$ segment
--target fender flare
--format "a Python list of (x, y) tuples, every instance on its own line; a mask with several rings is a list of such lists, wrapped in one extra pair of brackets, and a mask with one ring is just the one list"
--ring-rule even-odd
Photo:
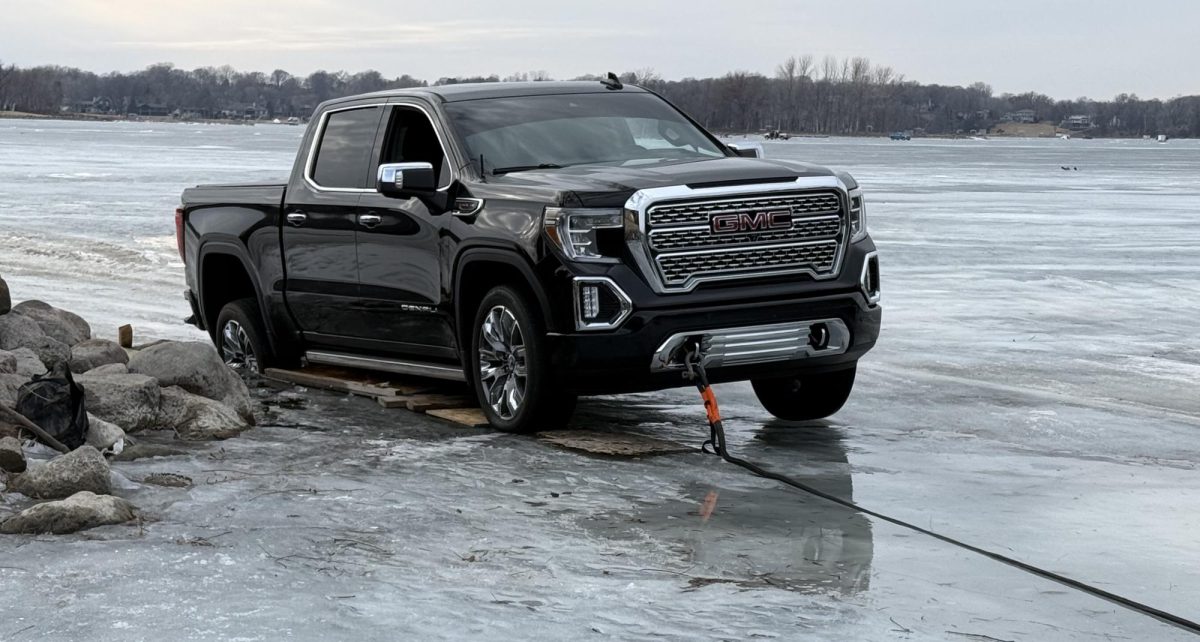
[[(267, 303), (255, 269), (246, 249), (237, 243), (223, 240), (207, 240), (199, 247), (197, 255), (198, 268), (196, 274), (198, 294), (197, 301), (200, 313), (204, 314), (206, 309), (204, 276), (206, 259), (211, 255), (230, 256), (238, 260), (250, 280), (258, 305), (261, 323), (266, 335), (267, 341), (273, 353), (277, 351), (276, 339), (267, 312)], [(216, 319), (211, 324), (205, 319), (214, 337), (217, 330), (214, 326)]]
[(456, 326), (456, 332), (461, 338), (462, 332), (470, 323), (468, 316), (471, 311), (464, 310), (461, 299), (463, 290), (462, 279), (466, 268), (472, 264), (481, 262), (498, 263), (513, 267), (520, 273), (534, 296), (536, 304), (545, 320), (552, 322), (552, 309), (547, 295), (531, 264), (521, 252), (513, 249), (491, 246), (478, 246), (472, 248), (464, 249), (456, 260), (453, 279), (454, 289), (453, 297)]

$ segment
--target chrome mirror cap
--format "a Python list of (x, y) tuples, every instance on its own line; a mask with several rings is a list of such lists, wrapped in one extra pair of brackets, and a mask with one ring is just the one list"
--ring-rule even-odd
[(425, 162), (405, 162), (401, 163), (388, 163), (382, 164), (378, 167), (376, 189), (381, 193), (387, 195), (398, 195), (403, 192), (433, 191), (436, 187), (433, 167), (431, 163)]

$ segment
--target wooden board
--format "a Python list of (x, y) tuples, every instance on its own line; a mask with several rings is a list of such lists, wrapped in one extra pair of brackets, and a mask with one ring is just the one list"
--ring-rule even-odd
[(462, 396), (441, 394), (421, 394), (407, 396), (406, 407), (411, 411), (424, 413), (432, 410), (449, 409), (470, 408), (475, 405), (473, 401)]
[(382, 407), (388, 409), (400, 408), (407, 409), (408, 396), (381, 396), (376, 398), (377, 403)]
[(539, 439), (565, 448), (603, 455), (632, 457), (680, 453), (695, 452), (697, 448), (673, 442), (630, 433), (616, 433), (593, 431), (562, 430), (537, 433)]
[(427, 412), (428, 415), (436, 417), (472, 428), (488, 428), (489, 424), (482, 410), (478, 408), (455, 408), (451, 409), (435, 409)]
[(377, 398), (423, 393), (434, 388), (427, 383), (406, 380), (402, 378), (392, 379), (377, 374), (364, 371), (318, 366), (311, 366), (300, 370), (269, 368), (264, 371), (264, 376), (278, 381)]

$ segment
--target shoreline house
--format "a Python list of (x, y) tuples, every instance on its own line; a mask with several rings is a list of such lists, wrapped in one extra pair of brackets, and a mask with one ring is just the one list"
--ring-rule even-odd
[(1001, 119), (1006, 122), (1029, 124), (1038, 122), (1036, 111), (1032, 109), (1023, 109), (1005, 113)]
[(100, 96), (101, 97), (94, 97), (90, 100), (79, 101), (68, 105), (63, 105), (62, 111), (83, 114), (110, 114), (114, 113), (113, 104), (109, 98)]
[(1093, 128), (1095, 124), (1092, 116), (1087, 114), (1080, 114), (1076, 115), (1072, 115), (1063, 120), (1059, 127), (1073, 131), (1081, 131)]

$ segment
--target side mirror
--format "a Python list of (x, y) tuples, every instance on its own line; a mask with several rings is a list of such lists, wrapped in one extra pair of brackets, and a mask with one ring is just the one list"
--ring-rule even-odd
[(741, 144), (731, 144), (727, 145), (740, 157), (755, 158), (764, 158), (763, 147), (758, 143), (743, 143)]
[(377, 177), (376, 190), (383, 195), (396, 197), (419, 192), (432, 192), (436, 190), (436, 184), (434, 170), (432, 164), (427, 162), (406, 162), (402, 163), (387, 163), (379, 166)]

